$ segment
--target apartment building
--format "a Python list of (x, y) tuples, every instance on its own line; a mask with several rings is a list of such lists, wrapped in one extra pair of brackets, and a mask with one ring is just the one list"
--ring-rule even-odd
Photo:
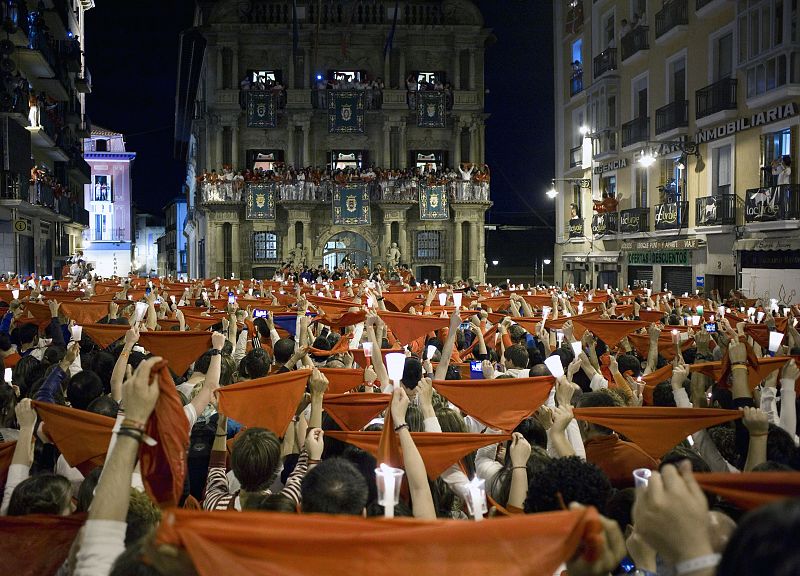
[(568, 0), (555, 3), (556, 177), (550, 194), (557, 206), (556, 281), (600, 287), (646, 285), (679, 293), (740, 287), (747, 295), (791, 300), (792, 289), (800, 284), (800, 190), (796, 173), (781, 173), (787, 160), (796, 172), (800, 118), (800, 44), (797, 27), (797, 3), (786, 0), (584, 0)]

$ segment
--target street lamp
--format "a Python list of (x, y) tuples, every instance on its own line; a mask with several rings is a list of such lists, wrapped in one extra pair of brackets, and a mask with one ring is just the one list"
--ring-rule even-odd
[(551, 180), (551, 188), (545, 194), (551, 199), (555, 199), (558, 195), (558, 191), (556, 188), (556, 182), (561, 182), (578, 183), (581, 189), (591, 189), (592, 184), (591, 179), (575, 178), (555, 178)]
[[(697, 143), (689, 141), (646, 141), (645, 144), (657, 144), (660, 146), (674, 146), (682, 153), (676, 164), (679, 164), (681, 169), (684, 169), (689, 156), (695, 156), (701, 163), (701, 158)], [(656, 157), (650, 149), (643, 153), (637, 161), (644, 167), (651, 167), (656, 161)]]
[(551, 264), (551, 260), (549, 259), (544, 259), (542, 260), (541, 271), (541, 278), (543, 285), (544, 283), (544, 266), (547, 265), (549, 266)]
[(499, 260), (492, 260), (492, 262), (493, 266), (497, 266), (499, 264)]

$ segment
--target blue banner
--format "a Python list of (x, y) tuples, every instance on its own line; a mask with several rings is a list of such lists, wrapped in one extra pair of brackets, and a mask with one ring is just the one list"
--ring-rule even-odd
[(251, 128), (277, 128), (277, 95), (270, 91), (261, 90), (257, 91), (252, 90), (245, 93), (247, 96), (246, 102), (247, 108), (247, 126)]
[(417, 123), (418, 127), (433, 128), (446, 128), (446, 99), (444, 91), (420, 91), (416, 93), (417, 113)]
[(262, 183), (246, 183), (245, 188), (246, 220), (275, 220), (275, 190), (277, 185), (274, 183)]
[(371, 215), (369, 193), (369, 187), (365, 184), (346, 184), (344, 185), (337, 185), (333, 193), (332, 206), (334, 225), (371, 225)]
[(329, 133), (365, 133), (365, 92), (353, 90), (329, 90), (327, 94), (328, 100), (328, 123)]
[(422, 186), (420, 189), (419, 201), (420, 205), (420, 220), (448, 220), (450, 216), (449, 211), (449, 199), (447, 193), (447, 188), (444, 186)]

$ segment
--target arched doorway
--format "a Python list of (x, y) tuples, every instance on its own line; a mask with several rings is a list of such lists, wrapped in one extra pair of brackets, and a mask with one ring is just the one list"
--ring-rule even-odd
[(323, 253), (323, 264), (328, 266), (331, 271), (346, 261), (360, 267), (365, 266), (372, 268), (372, 260), (371, 249), (369, 244), (364, 237), (354, 232), (346, 231), (334, 235), (329, 238), (325, 245)]

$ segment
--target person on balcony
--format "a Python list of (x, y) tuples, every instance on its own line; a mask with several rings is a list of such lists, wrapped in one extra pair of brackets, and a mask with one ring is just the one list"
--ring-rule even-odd
[(28, 116), (30, 125), (30, 127), (34, 128), (38, 128), (41, 126), (40, 121), (40, 108), (39, 97), (31, 90), (29, 94), (29, 112)]
[(772, 175), (777, 177), (776, 185), (781, 186), (791, 184), (791, 157), (788, 155), (783, 155), (780, 160), (773, 160), (771, 164), (772, 171)]
[(631, 30), (631, 27), (628, 21), (628, 20), (623, 18), (621, 21), (620, 38), (624, 38)]

